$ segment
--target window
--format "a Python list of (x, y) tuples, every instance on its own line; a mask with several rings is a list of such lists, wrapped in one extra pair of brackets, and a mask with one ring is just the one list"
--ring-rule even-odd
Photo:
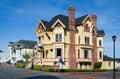
[(61, 56), (61, 52), (62, 52), (61, 48), (56, 48), (56, 57)]
[(85, 33), (86, 32), (89, 32), (90, 30), (89, 26), (88, 25), (87, 23), (84, 28)]
[(59, 42), (62, 42), (62, 34), (59, 34)]
[(102, 59), (102, 52), (100, 50), (99, 54), (99, 58)]
[(42, 57), (45, 58), (45, 54), (46, 53), (42, 52)]
[(56, 34), (56, 42), (62, 42), (62, 34)]
[(109, 62), (109, 68), (111, 66), (111, 62)]
[(78, 48), (78, 58), (80, 58), (80, 50)]
[(44, 36), (41, 36), (39, 37), (38, 38), (39, 41), (44, 40)]
[(56, 34), (56, 42), (58, 42), (59, 38), (58, 39), (58, 34)]
[(84, 50), (84, 58), (88, 58), (88, 50)]
[(88, 45), (89, 45), (89, 37), (85, 37), (85, 44)]
[(80, 44), (80, 35), (78, 38), (78, 44)]
[(101, 48), (102, 44), (101, 40), (99, 40), (99, 41), (99, 45)]
[(80, 63), (80, 69), (82, 69), (82, 63)]

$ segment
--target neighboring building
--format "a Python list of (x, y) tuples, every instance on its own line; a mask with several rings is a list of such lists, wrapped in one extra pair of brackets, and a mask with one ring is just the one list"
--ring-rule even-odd
[(0, 64), (2, 62), (6, 62), (10, 59), (9, 54), (9, 53), (0, 52)]
[(42, 20), (39, 22), (35, 32), (38, 38), (37, 44), (40, 50), (37, 50), (37, 52), (38, 60), (35, 61), (35, 65), (55, 66), (57, 66), (59, 65), (59, 59), (62, 58), (62, 68), (66, 69), (70, 68), (87, 69), (92, 69), (95, 62), (102, 62), (103, 60), (103, 39), (104, 35), (105, 35), (103, 30), (97, 30), (97, 16), (95, 15), (86, 15), (76, 18), (75, 17), (75, 11), (74, 7), (70, 7), (69, 10), (69, 16), (61, 15), (62, 14), (57, 15), (50, 20), (51, 21), (46, 21)]
[[(101, 69), (113, 69), (113, 58), (110, 57), (106, 55), (103, 55), (103, 60)], [(120, 59), (116, 59), (115, 62), (115, 68), (116, 68), (120, 67), (119, 63), (120, 65)]]
[[(16, 42), (9, 42), (8, 45), (8, 50), (9, 48), (11, 62), (14, 62), (18, 61), (19, 60), (25, 60), (23, 57), (24, 54), (27, 53), (31, 55), (32, 57), (34, 46), (38, 43), (36, 41), (26, 40), (20, 40)], [(15, 59), (14, 61), (13, 60), (13, 56)]]

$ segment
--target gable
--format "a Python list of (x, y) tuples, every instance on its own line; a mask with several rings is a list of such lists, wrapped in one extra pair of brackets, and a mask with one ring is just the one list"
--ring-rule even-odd
[(46, 30), (46, 28), (42, 22), (41, 20), (38, 24), (38, 25), (35, 32), (36, 33), (42, 32)]
[(66, 27), (59, 19), (50, 27), (52, 28), (56, 27), (58, 25), (63, 26), (61, 27), (66, 28)]

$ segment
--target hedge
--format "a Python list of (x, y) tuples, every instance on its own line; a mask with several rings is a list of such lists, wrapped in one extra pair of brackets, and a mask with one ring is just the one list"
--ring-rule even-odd
[(49, 69), (50, 72), (104, 72), (108, 70), (105, 69)]
[(25, 68), (26, 65), (22, 63), (16, 63), (16, 67), (19, 68)]
[[(55, 69), (43, 67), (39, 65), (33, 67), (35, 68), (33, 69), (42, 71), (55, 72), (103, 72), (112, 71), (114, 70), (101, 69)], [(117, 68), (116, 71), (118, 71)]]

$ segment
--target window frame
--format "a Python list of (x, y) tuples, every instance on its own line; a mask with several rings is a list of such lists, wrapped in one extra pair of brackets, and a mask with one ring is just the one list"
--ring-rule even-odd
[(88, 55), (89, 51), (88, 50), (84, 50), (84, 58), (87, 59), (88, 59)]
[[(62, 48), (56, 48), (55, 51), (56, 57), (62, 57)], [(58, 51), (59, 49), (60, 51)], [(60, 52), (60, 54), (58, 53)], [(58, 54), (59, 54), (59, 55), (58, 56)]]
[(89, 45), (90, 39), (89, 37), (85, 37), (85, 45)]
[(99, 51), (99, 58), (102, 59), (102, 51)]
[(62, 42), (62, 34), (61, 33), (59, 34), (55, 34), (55, 42)]
[(99, 40), (99, 45), (101, 48), (102, 44), (102, 40)]

